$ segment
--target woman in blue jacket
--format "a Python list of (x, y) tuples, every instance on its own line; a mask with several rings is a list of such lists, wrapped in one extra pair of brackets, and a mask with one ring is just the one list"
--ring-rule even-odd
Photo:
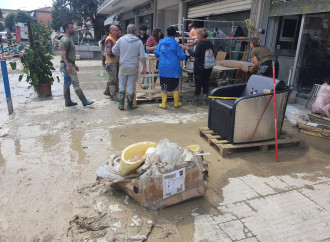
[(167, 109), (167, 92), (173, 92), (174, 102), (174, 107), (179, 107), (182, 105), (179, 101), (179, 79), (181, 75), (181, 69), (180, 60), (183, 61), (186, 57), (177, 41), (175, 39), (176, 29), (172, 26), (167, 29), (167, 35), (169, 36), (161, 40), (160, 41), (154, 53), (157, 58), (159, 58), (159, 71), (160, 81), (162, 93), (162, 104), (158, 105), (161, 108)]

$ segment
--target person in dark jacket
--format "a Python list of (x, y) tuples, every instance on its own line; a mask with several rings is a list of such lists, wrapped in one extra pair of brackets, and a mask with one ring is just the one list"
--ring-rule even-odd
[(174, 107), (179, 107), (182, 105), (179, 101), (179, 79), (181, 75), (181, 68), (180, 61), (185, 60), (186, 57), (177, 41), (175, 39), (176, 29), (172, 26), (167, 29), (167, 35), (169, 36), (161, 40), (160, 40), (154, 53), (156, 58), (159, 58), (159, 71), (160, 81), (162, 93), (162, 104), (158, 105), (161, 108), (167, 109), (167, 92), (173, 92), (174, 102)]
[(192, 101), (193, 105), (197, 105), (201, 90), (203, 87), (203, 102), (204, 106), (208, 101), (209, 83), (210, 76), (213, 68), (206, 69), (204, 66), (205, 56), (205, 52), (211, 49), (214, 54), (214, 47), (212, 43), (207, 39), (208, 35), (208, 31), (205, 29), (197, 29), (196, 32), (198, 41), (194, 50), (193, 50), (186, 45), (184, 47), (185, 50), (188, 50), (189, 54), (195, 58), (194, 65), (195, 88), (195, 93)]
[(147, 26), (145, 25), (141, 25), (139, 29), (139, 34), (138, 36), (141, 40), (143, 44), (145, 49), (146, 49), (146, 43), (148, 39), (150, 36), (146, 33), (147, 31)]

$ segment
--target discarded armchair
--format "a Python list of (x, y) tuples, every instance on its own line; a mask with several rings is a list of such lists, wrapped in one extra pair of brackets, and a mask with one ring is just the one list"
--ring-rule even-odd
[[(214, 98), (210, 100), (208, 123), (208, 127), (212, 130), (216, 132), (222, 137), (226, 139), (231, 143), (243, 143), (270, 140), (275, 138), (274, 121), (274, 113), (273, 96), (272, 92), (273, 88), (273, 79), (268, 77), (257, 75), (252, 75), (246, 84), (238, 84), (215, 88), (209, 95), (219, 97), (237, 97), (237, 100), (231, 100)], [(283, 81), (276, 80), (276, 96), (278, 136), (282, 128), (287, 100), (288, 92)], [(250, 94), (252, 88), (257, 94)]]

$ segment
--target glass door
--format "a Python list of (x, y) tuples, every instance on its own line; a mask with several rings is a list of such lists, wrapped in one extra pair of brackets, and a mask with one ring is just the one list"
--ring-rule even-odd
[(301, 42), (299, 48), (299, 56), (297, 56), (297, 63), (294, 81), (299, 97), (307, 98), (312, 89), (315, 84), (322, 84), (327, 81), (329, 82), (330, 74), (330, 32), (329, 28), (330, 20), (330, 12), (325, 13), (311, 14), (305, 15), (301, 36)]

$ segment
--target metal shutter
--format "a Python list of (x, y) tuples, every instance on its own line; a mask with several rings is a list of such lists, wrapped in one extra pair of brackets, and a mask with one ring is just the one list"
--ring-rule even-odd
[(235, 12), (250, 10), (251, 8), (251, 4), (252, 0), (225, 0), (218, 2), (209, 4), (201, 5), (203, 6), (192, 7), (188, 9), (188, 18), (193, 18), (204, 17), (212, 15), (216, 15), (228, 13)]

